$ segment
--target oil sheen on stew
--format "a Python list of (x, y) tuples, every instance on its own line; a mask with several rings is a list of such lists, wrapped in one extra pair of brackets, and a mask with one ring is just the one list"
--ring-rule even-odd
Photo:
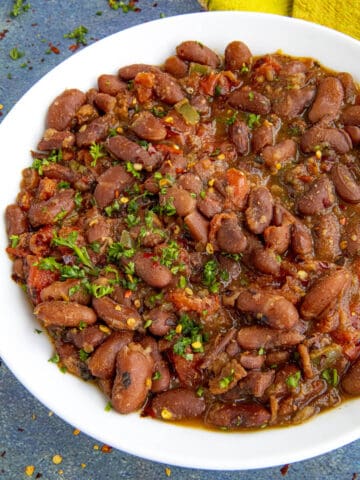
[(97, 86), (85, 92), (70, 88), (59, 94), (48, 108), (46, 128), (33, 155), (33, 164), (24, 170), (16, 202), (5, 209), (9, 244), (7, 251), (13, 263), (13, 278), (24, 288), (41, 325), (51, 336), (59, 366), (87, 381), (95, 382), (120, 415), (135, 411), (165, 421), (199, 422), (207, 427), (228, 430), (297, 424), (341, 402), (347, 397), (360, 395), (360, 256), (360, 90), (349, 73), (329, 71), (312, 58), (295, 58), (279, 53), (255, 57), (243, 42), (234, 40), (221, 55), (196, 41), (183, 41), (162, 66), (136, 64), (121, 67), (116, 74), (100, 74)]

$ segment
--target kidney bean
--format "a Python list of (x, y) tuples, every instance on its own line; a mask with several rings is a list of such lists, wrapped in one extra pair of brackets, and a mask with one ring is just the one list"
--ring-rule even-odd
[(40, 201), (32, 204), (29, 209), (28, 216), (30, 222), (33, 227), (38, 227), (42, 225), (51, 225), (57, 223), (59, 214), (63, 218), (73, 211), (75, 207), (74, 196), (74, 189), (66, 189), (55, 193), (52, 197), (47, 200)]
[(291, 227), (291, 245), (293, 252), (301, 257), (311, 254), (313, 249), (313, 243), (312, 236), (310, 231), (303, 223), (299, 222), (294, 222)]
[(250, 370), (254, 369), (258, 370), (262, 368), (264, 364), (265, 359), (264, 355), (260, 355), (257, 353), (244, 352), (239, 355), (239, 360), (241, 364), (246, 370)]
[(348, 285), (351, 280), (351, 276), (350, 272), (344, 269), (339, 269), (321, 277), (313, 284), (304, 297), (300, 310), (302, 317), (306, 320), (310, 320), (320, 316), (323, 311), (331, 304), (337, 300), (344, 288)]
[(161, 120), (153, 115), (147, 111), (142, 111), (133, 118), (135, 118), (130, 127), (136, 134), (140, 138), (150, 141), (159, 141), (165, 139), (167, 132)]
[(151, 379), (154, 366), (154, 362), (151, 356), (140, 344), (135, 343), (131, 343), (122, 348), (117, 355), (116, 364), (116, 374), (112, 390), (111, 401), (113, 408), (120, 413), (125, 414), (133, 412), (141, 408), (145, 402), (151, 387)]
[(238, 387), (241, 393), (245, 394), (252, 395), (257, 398), (263, 397), (267, 388), (269, 388), (273, 382), (275, 375), (275, 370), (268, 370), (266, 371), (252, 371), (248, 372), (247, 376), (238, 383)]
[(290, 244), (290, 230), (291, 230), (289, 225), (283, 225), (279, 226), (270, 226), (265, 229), (263, 233), (266, 247), (271, 249), (275, 252), (279, 254), (285, 253), (288, 248)]
[(265, 115), (270, 112), (271, 108), (270, 100), (265, 96), (259, 92), (253, 91), (247, 88), (244, 88), (233, 91), (228, 98), (228, 103), (232, 106), (244, 111), (251, 112), (256, 114)]
[(287, 162), (295, 160), (297, 155), (297, 145), (295, 141), (291, 139), (287, 139), (282, 141), (275, 145), (268, 145), (261, 151), (261, 155), (265, 162), (268, 167), (277, 169)]
[(69, 341), (79, 349), (82, 349), (89, 353), (93, 352), (95, 348), (99, 346), (108, 336), (108, 334), (100, 330), (98, 325), (90, 325), (80, 330), (76, 328), (67, 329), (64, 336), (64, 340)]
[(198, 417), (203, 413), (206, 407), (204, 398), (199, 396), (192, 390), (180, 387), (157, 394), (153, 399), (150, 406), (151, 413), (157, 418), (165, 420), (177, 421), (182, 419)]
[(294, 329), (292, 330), (277, 330), (272, 328), (253, 325), (254, 326), (242, 327), (239, 331), (237, 337), (237, 341), (241, 348), (248, 350), (257, 350), (262, 347), (265, 349), (270, 349), (280, 347), (287, 347), (296, 345), (303, 341), (305, 337), (300, 333)]
[(151, 154), (137, 143), (130, 140), (122, 135), (118, 135), (110, 138), (106, 142), (106, 146), (109, 152), (117, 158), (126, 162), (138, 163), (144, 166), (147, 171), (151, 171), (159, 162), (161, 158), (160, 154)]
[(114, 126), (115, 118), (110, 114), (104, 114), (106, 115), (97, 118), (93, 120), (88, 124), (84, 125), (76, 134), (76, 143), (78, 147), (88, 147), (92, 145), (90, 144), (101, 142), (99, 141), (105, 140), (108, 135), (110, 127)]
[(88, 243), (99, 242), (103, 243), (106, 239), (113, 238), (114, 232), (114, 226), (112, 220), (104, 217), (100, 215), (93, 211), (94, 214), (90, 220), (86, 225), (85, 230), (86, 238)]
[(256, 290), (249, 289), (247, 290), (242, 290), (238, 296), (236, 306), (242, 312), (251, 314), (257, 318), (260, 319), (271, 327), (278, 329), (291, 329), (298, 322), (299, 318), (297, 310), (294, 305), (282, 296)]
[(48, 165), (44, 165), (43, 169), (43, 173), (45, 177), (52, 179), (69, 182), (70, 184), (75, 183), (79, 179), (79, 175), (68, 167), (57, 163), (51, 163)]
[(335, 118), (338, 114), (342, 104), (344, 96), (344, 91), (340, 80), (335, 77), (330, 77), (330, 76), (322, 79), (319, 84), (314, 102), (308, 113), (309, 120), (314, 124), (326, 116), (328, 117)]
[(114, 377), (116, 366), (116, 358), (119, 351), (133, 340), (133, 333), (129, 331), (113, 331), (101, 345), (97, 347), (94, 353), (93, 352), (88, 361), (88, 367), (90, 371), (95, 377), (103, 379), (109, 379)]
[(109, 94), (100, 92), (94, 95), (94, 101), (93, 99), (94, 104), (97, 108), (103, 112), (109, 113), (113, 111), (115, 107), (117, 102), (115, 97)]
[(56, 149), (67, 148), (71, 148), (75, 143), (75, 135), (71, 132), (67, 130), (59, 131), (52, 128), (46, 129), (42, 138), (38, 144), (37, 149), (41, 151), (50, 151)]
[(351, 138), (345, 130), (333, 128), (324, 128), (317, 126), (315, 126), (308, 129), (302, 136), (300, 142), (300, 147), (304, 153), (310, 153), (322, 148), (330, 148), (341, 154), (346, 153), (352, 148)]
[(225, 49), (225, 68), (234, 71), (241, 70), (245, 66), (249, 66), (252, 62), (252, 54), (250, 50), (246, 44), (240, 41), (233, 41), (227, 45)]
[(172, 281), (173, 277), (170, 271), (167, 267), (163, 265), (157, 260), (145, 253), (137, 253), (134, 258), (135, 268), (136, 274), (149, 285), (156, 288), (163, 288), (169, 285)]
[(134, 183), (135, 179), (130, 173), (126, 172), (125, 168), (121, 165), (116, 165), (116, 166), (108, 168), (103, 174), (98, 177), (98, 183), (95, 189), (94, 194), (97, 204), (101, 208), (103, 208), (111, 203), (117, 196)]
[(356, 181), (354, 177), (348, 167), (343, 164), (339, 163), (334, 165), (331, 171), (331, 178), (335, 186), (336, 191), (341, 198), (347, 202), (352, 203), (360, 203), (360, 185)]
[(77, 111), (86, 101), (86, 95), (78, 89), (68, 89), (55, 98), (49, 107), (46, 119), (46, 128), (52, 128), (59, 131), (64, 130), (71, 126), (71, 123)]
[(248, 207), (245, 212), (245, 215), (248, 227), (250, 231), (256, 234), (260, 234), (264, 232), (265, 228), (269, 226), (272, 219), (273, 211), (273, 200), (269, 190), (265, 187), (261, 186), (252, 189), (249, 196)]
[(167, 363), (162, 356), (157, 343), (155, 339), (147, 335), (141, 342), (141, 344), (146, 350), (150, 352), (154, 362), (154, 374), (152, 380), (151, 391), (154, 393), (158, 393), (169, 389), (171, 377), (170, 371)]
[(311, 184), (309, 189), (297, 200), (297, 210), (304, 215), (313, 215), (323, 213), (325, 209), (333, 205), (335, 200), (334, 189), (332, 183), (327, 176), (323, 176)]
[[(82, 285), (80, 280), (76, 279), (67, 279), (63, 281), (56, 281), (41, 290), (40, 294), (40, 298), (42, 302), (47, 302), (53, 300), (58, 300), (69, 301), (81, 304), (86, 305), (90, 302), (90, 296), (89, 294)], [(75, 289), (74, 293), (70, 292)]]
[(341, 122), (345, 125), (349, 125), (360, 126), (360, 105), (349, 105), (343, 109), (340, 119)]
[(160, 205), (165, 205), (169, 203), (174, 206), (176, 210), (176, 214), (182, 217), (185, 217), (191, 213), (195, 208), (196, 204), (196, 199), (188, 191), (174, 186), (167, 189), (166, 193), (164, 195), (160, 195)]
[(344, 99), (345, 103), (351, 104), (354, 103), (356, 96), (357, 89), (353, 77), (347, 72), (340, 72), (337, 76), (341, 83), (344, 91)]
[(204, 216), (210, 219), (214, 217), (215, 215), (220, 213), (223, 209), (223, 205), (224, 203), (223, 199), (216, 191), (212, 191), (209, 189), (206, 193), (205, 197), (197, 200), (196, 206)]
[[(220, 250), (229, 253), (242, 253), (246, 248), (247, 244), (247, 240), (244, 234), (242, 229), (239, 224), (236, 215), (227, 214), (227, 217), (221, 219), (221, 222), (218, 229), (216, 233), (216, 242)], [(219, 214), (223, 216), (225, 214)]]
[(229, 128), (228, 132), (231, 140), (234, 144), (238, 153), (241, 155), (245, 155), (248, 154), (250, 145), (250, 130), (246, 123), (240, 120), (236, 120)]
[(353, 126), (349, 125), (350, 126), (346, 126), (344, 129), (349, 135), (351, 139), (354, 146), (356, 146), (360, 144), (360, 127), (356, 126)]
[(328, 213), (330, 214), (321, 215), (317, 223), (314, 228), (314, 244), (316, 255), (320, 260), (331, 262), (334, 262), (342, 253), (339, 245), (341, 235), (339, 222), (337, 218), (333, 213)]
[(220, 60), (217, 54), (212, 50), (199, 42), (190, 40), (183, 42), (176, 47), (176, 53), (181, 59), (197, 63), (208, 65), (213, 68), (215, 68), (220, 64)]
[(214, 185), (225, 198), (229, 205), (235, 206), (240, 211), (245, 208), (250, 190), (250, 184), (248, 180), (246, 175), (241, 171), (235, 168), (229, 168), (225, 173), (224, 179), (224, 183), (216, 180)]
[(144, 317), (145, 322), (146, 321), (150, 320), (151, 322), (150, 326), (148, 327), (150, 332), (154, 335), (159, 336), (163, 336), (169, 333), (170, 329), (174, 328), (177, 324), (177, 320), (175, 314), (171, 312), (165, 310), (160, 307), (149, 310)]
[(342, 379), (341, 384), (342, 389), (349, 395), (360, 395), (360, 358), (356, 362), (351, 365), (349, 369), (345, 374)]
[(166, 73), (162, 72), (157, 72), (155, 75), (155, 79), (154, 90), (157, 97), (166, 104), (173, 105), (185, 98), (185, 95), (181, 87), (172, 76)]
[(273, 145), (275, 140), (276, 133), (273, 125), (269, 122), (263, 124), (260, 126), (253, 129), (252, 134), (251, 143), (252, 149), (254, 153), (258, 153), (265, 147), (269, 145)]
[(177, 180), (178, 185), (189, 192), (198, 194), (201, 192), (203, 185), (202, 181), (201, 181), (200, 177), (192, 173), (187, 173), (180, 175)]
[(98, 83), (98, 88), (100, 92), (113, 96), (115, 96), (119, 93), (123, 92), (127, 90), (127, 84), (121, 80), (118, 76), (110, 74), (104, 74), (99, 76), (97, 81)]
[(176, 55), (171, 55), (173, 56), (168, 57), (165, 62), (164, 65), (164, 70), (171, 75), (176, 78), (181, 78), (185, 77), (188, 72), (188, 66), (186, 62), (181, 59)]
[(345, 229), (346, 235), (345, 233), (346, 249), (347, 253), (352, 257), (360, 253), (360, 224), (356, 221), (351, 221), (346, 224)]
[(188, 228), (191, 236), (196, 241), (201, 243), (205, 245), (207, 243), (208, 237), (209, 223), (198, 210), (195, 209), (189, 214), (184, 218), (184, 222)]
[(132, 64), (120, 68), (118, 71), (118, 74), (120, 78), (127, 81), (130, 80), (134, 79), (138, 73), (148, 72), (153, 73), (160, 72), (161, 70), (157, 67), (152, 65), (144, 64)]
[(106, 296), (100, 298), (92, 297), (92, 303), (93, 307), (99, 317), (111, 328), (115, 330), (128, 330), (132, 331), (137, 329), (142, 326), (142, 320), (140, 315), (136, 309), (117, 302)]
[(307, 86), (299, 89), (295, 89), (287, 91), (281, 93), (280, 96), (275, 98), (272, 105), (272, 109), (276, 114), (289, 120), (300, 115), (311, 103), (315, 96), (315, 87), (311, 86)]
[(13, 204), (7, 206), (5, 212), (5, 217), (6, 231), (8, 236), (16, 235), (20, 235), (28, 230), (28, 223), (26, 215), (18, 205)]
[(280, 276), (281, 261), (281, 257), (277, 254), (276, 254), (274, 250), (270, 248), (265, 248), (262, 246), (254, 248), (251, 252), (250, 261), (253, 267), (262, 273), (276, 277)]
[(72, 327), (77, 327), (80, 323), (84, 323), (90, 325), (96, 322), (97, 318), (94, 310), (84, 305), (73, 302), (58, 300), (50, 301), (43, 302), (36, 306), (34, 313), (44, 324), (47, 328), (49, 326)]
[(220, 428), (226, 428), (230, 429), (259, 427), (267, 424), (270, 420), (271, 416), (270, 412), (263, 407), (255, 403), (241, 403), (231, 404), (214, 402), (208, 409), (205, 416), (205, 422), (206, 424)]

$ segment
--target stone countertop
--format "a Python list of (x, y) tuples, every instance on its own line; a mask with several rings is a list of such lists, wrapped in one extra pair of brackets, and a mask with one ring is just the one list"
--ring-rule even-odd
[[(360, 476), (360, 440), (330, 453), (310, 460), (268, 469), (228, 472), (187, 469), (153, 462), (132, 456), (104, 445), (78, 431), (49, 411), (24, 388), (0, 359), (0, 479), (9, 480), (35, 479), (54, 480), (131, 480), (135, 479), (158, 480), (170, 478), (176, 480), (274, 480), (284, 478), (288, 480), (354, 480)], [(81, 24), (89, 30), (86, 37), (89, 44), (108, 35), (137, 24), (163, 17), (203, 11), (196, 0), (140, 0), (134, 4), (137, 10), (124, 13), (122, 9), (112, 10), (106, 0), (89, 0), (85, 1), (69, 0), (35, 0), (23, 1), (1, 0), (0, 8), (0, 123), (7, 113), (28, 89), (48, 71), (73, 54), (74, 41), (63, 36)], [(22, 4), (26, 7), (15, 17), (10, 14), (14, 4)], [(61, 19), (67, 18), (65, 25)]]

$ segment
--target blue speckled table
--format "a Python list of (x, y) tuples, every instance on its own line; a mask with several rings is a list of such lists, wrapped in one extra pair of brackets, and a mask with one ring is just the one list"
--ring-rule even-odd
[[(22, 387), (4, 364), (0, 360), (0, 478), (6, 480), (38, 479), (51, 480), (163, 479), (170, 478), (176, 480), (239, 480), (301, 479), (354, 480), (360, 476), (360, 440), (321, 457), (281, 467), (241, 472), (218, 472), (186, 469), (156, 463), (131, 456), (120, 451), (113, 450), (77, 431), (50, 412)], [(86, 37), (89, 43), (128, 27), (160, 17), (202, 11), (196, 0), (139, 0), (135, 5), (138, 10), (125, 13), (120, 9), (115, 11), (109, 7), (107, 0), (35, 0), (25, 1), (0, 0), (0, 123), (11, 108), (29, 88), (33, 84), (52, 68), (73, 54), (71, 47), (73, 40), (64, 38), (64, 34), (83, 24), (88, 30)], [(15, 3), (31, 5), (14, 18), (10, 13)]]

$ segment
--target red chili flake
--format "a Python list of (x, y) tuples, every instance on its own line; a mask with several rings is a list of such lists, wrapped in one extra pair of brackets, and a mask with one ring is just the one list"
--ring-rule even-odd
[(73, 44), (69, 46), (68, 49), (73, 52), (77, 50), (78, 49), (80, 45), (78, 44)]
[(55, 54), (60, 54), (60, 50), (54, 45), (51, 43), (49, 43), (49, 47), (51, 51)]
[(132, 294), (131, 290), (126, 290), (124, 294), (125, 299), (126, 298), (130, 298)]
[(102, 453), (110, 453), (112, 451), (112, 447), (108, 446), (109, 445), (104, 444), (101, 448)]
[(288, 472), (290, 464), (289, 466), (289, 464), (285, 464), (281, 469), (280, 467), (280, 471), (283, 477), (284, 476), (288, 473)]
[(5, 39), (5, 37), (8, 32), (7, 28), (6, 30), (5, 28), (4, 30), (0, 32), (0, 39), (1, 41), (4, 37)]

